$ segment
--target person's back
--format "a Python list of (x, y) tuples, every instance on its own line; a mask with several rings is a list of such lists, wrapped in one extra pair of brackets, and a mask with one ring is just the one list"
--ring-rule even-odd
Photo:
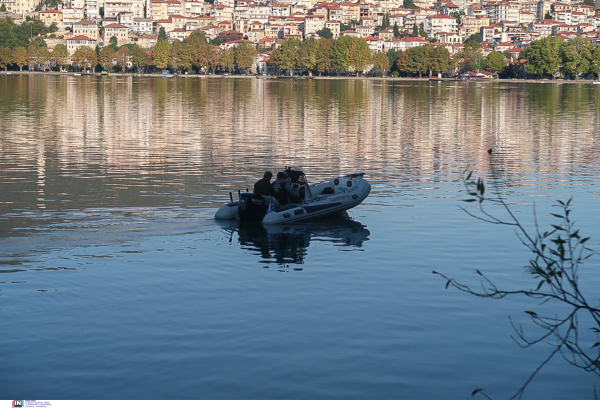
[(278, 200), (280, 207), (288, 203), (288, 200), (286, 190), (286, 185), (287, 181), (283, 172), (279, 172), (276, 179), (273, 183), (272, 187), (273, 189), (273, 193), (274, 197)]
[(263, 195), (273, 195), (274, 191), (273, 192), (273, 187), (270, 182), (272, 178), (272, 172), (268, 171), (264, 173), (263, 178), (257, 181), (254, 185), (253, 193)]

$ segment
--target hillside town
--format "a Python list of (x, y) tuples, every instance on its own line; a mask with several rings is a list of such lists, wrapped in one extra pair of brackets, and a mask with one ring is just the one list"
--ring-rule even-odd
[(268, 62), (269, 50), (275, 50), (287, 39), (303, 40), (325, 36), (335, 39), (345, 36), (362, 38), (374, 54), (402, 51), (429, 44), (446, 49), (451, 56), (464, 50), (466, 39), (477, 38), (484, 55), (496, 50), (511, 59), (518, 60), (521, 52), (533, 42), (548, 37), (567, 39), (585, 36), (594, 47), (600, 42), (600, 13), (590, 0), (558, 2), (542, 0), (487, 1), (483, 0), (365, 0), (353, 1), (280, 0), (276, 2), (256, 2), (248, 0), (220, 0), (208, 1), (186, 0), (65, 0), (55, 3), (42, 3), (38, 0), (0, 0), (0, 18), (10, 18), (16, 25), (34, 17), (58, 30), (43, 39), (51, 52), (57, 44), (64, 44), (71, 56), (80, 47), (104, 47), (112, 41), (117, 47), (127, 44), (135, 44), (145, 49), (152, 49), (157, 43), (161, 31), (171, 43), (185, 40), (194, 32), (200, 31), (222, 49), (231, 49), (242, 43), (250, 43), (263, 52), (257, 55), (257, 65)]

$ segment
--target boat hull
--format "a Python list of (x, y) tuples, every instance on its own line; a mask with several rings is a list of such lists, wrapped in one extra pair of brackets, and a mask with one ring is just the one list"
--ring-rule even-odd
[[(263, 224), (284, 224), (322, 217), (331, 216), (350, 209), (362, 203), (367, 197), (371, 191), (371, 187), (369, 183), (361, 177), (356, 178), (344, 177), (339, 177), (332, 182), (310, 187), (315, 192), (310, 199), (302, 203), (288, 205), (274, 211), (268, 212), (262, 220)], [(329, 192), (328, 188), (334, 191)]]
[[(259, 218), (244, 216), (246, 203), (241, 200), (247, 197), (241, 197), (240, 202), (232, 202), (225, 205), (218, 210), (215, 215), (216, 219), (224, 220), (257, 221), (267, 225), (280, 224), (286, 224), (323, 217), (333, 216), (350, 209), (362, 203), (368, 196), (371, 190), (370, 184), (364, 179), (362, 173), (336, 178), (329, 182), (310, 186), (303, 184), (308, 199), (300, 203), (294, 204), (289, 204), (277, 209), (269, 211), (267, 209), (272, 198), (267, 196), (262, 198), (264, 211)], [(252, 193), (244, 193), (243, 196), (248, 195), (247, 199), (256, 198)]]

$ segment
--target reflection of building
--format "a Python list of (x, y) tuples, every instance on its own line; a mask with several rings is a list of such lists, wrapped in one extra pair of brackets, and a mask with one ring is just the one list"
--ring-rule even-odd
[[(521, 85), (492, 83), (408, 83), (404, 81), (257, 79), (95, 77), (57, 77), (56, 81), (48, 81), (42, 76), (8, 78), (10, 92), (3, 94), (10, 106), (22, 107), (22, 100), (35, 100), (36, 104), (29, 107), (44, 132), (25, 142), (12, 140), (11, 135), (29, 133), (18, 117), (6, 116), (0, 123), (0, 139), (6, 149), (25, 149), (38, 170), (31, 177), (49, 184), (62, 177), (79, 177), (84, 173), (85, 188), (93, 188), (100, 205), (107, 200), (124, 200), (143, 206), (151, 195), (174, 190), (189, 198), (208, 190), (211, 197), (226, 200), (228, 191), (249, 186), (266, 170), (290, 165), (304, 168), (311, 183), (350, 171), (364, 171), (368, 178), (375, 178), (374, 189), (422, 181), (431, 186), (455, 178), (468, 162), (475, 171), (486, 170), (489, 163), (487, 151), (490, 146), (504, 152), (494, 156), (494, 162), (504, 169), (508, 178), (513, 173), (567, 173), (580, 170), (581, 165), (597, 166), (599, 152), (595, 130), (599, 125), (600, 99), (595, 98), (595, 87), (542, 84)], [(77, 200), (77, 192), (71, 191), (70, 199)], [(119, 181), (110, 181), (114, 175), (119, 175)], [(167, 180), (172, 177), (178, 180), (173, 184)]]

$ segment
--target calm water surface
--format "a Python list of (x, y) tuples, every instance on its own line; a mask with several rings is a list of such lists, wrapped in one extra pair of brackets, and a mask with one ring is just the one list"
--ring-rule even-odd
[[(468, 217), (458, 207), (465, 194), (459, 175), (468, 167), (478, 176), (495, 180), (526, 225), (533, 225), (534, 202), (542, 226), (554, 222), (548, 215), (556, 199), (574, 198), (574, 217), (594, 248), (600, 231), (599, 164), (600, 87), (584, 84), (420, 83), (349, 80), (307, 80), (0, 76), (0, 295), (1, 337), (0, 399), (469, 399), (472, 390), (481, 386), (494, 398), (508, 398), (551, 351), (546, 345), (523, 351), (511, 339), (509, 316), (535, 334), (523, 311), (542, 308), (529, 299), (481, 300), (450, 289), (431, 270), (436, 270), (476, 285), (475, 269), (481, 269), (507, 289), (531, 285), (524, 271), (529, 256), (511, 229), (487, 225)], [(374, 188), (368, 199), (344, 218), (280, 227), (240, 226), (213, 220), (214, 211), (228, 200), (228, 192), (249, 187), (265, 172), (289, 165), (304, 169), (312, 183), (354, 171), (364, 171)], [(524, 396), (531, 399), (591, 399), (596, 378), (557, 359), (541, 372)], [(585, 288), (597, 300), (599, 257), (591, 259), (581, 272)]]

